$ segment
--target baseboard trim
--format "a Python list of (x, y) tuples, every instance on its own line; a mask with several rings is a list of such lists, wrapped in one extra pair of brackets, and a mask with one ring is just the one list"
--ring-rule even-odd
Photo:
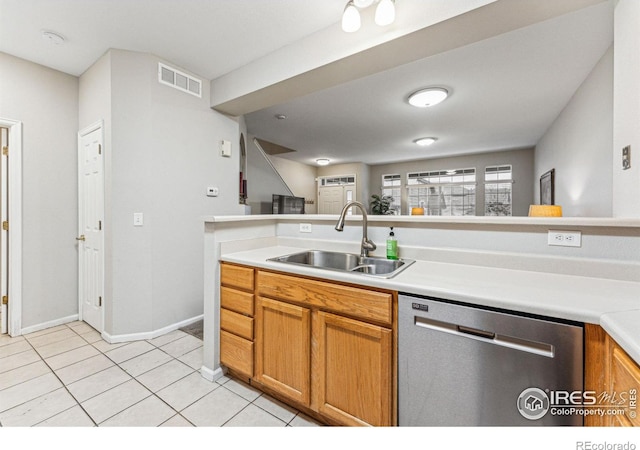
[(143, 340), (149, 340), (191, 324), (203, 319), (204, 315), (200, 315), (163, 327), (163, 328), (147, 332), (124, 334), (114, 335), (104, 332), (102, 334), (103, 339), (112, 344), (119, 343)]
[(73, 322), (78, 320), (78, 314), (73, 315), (65, 317), (35, 325), (23, 328), (20, 331), (20, 335), (28, 334), (57, 326), (62, 325)]
[(214, 370), (207, 368), (209, 367), (202, 366), (200, 370), (201, 374), (201, 376), (207, 380), (212, 382), (215, 381), (220, 378), (224, 375), (223, 369), (220, 367)]

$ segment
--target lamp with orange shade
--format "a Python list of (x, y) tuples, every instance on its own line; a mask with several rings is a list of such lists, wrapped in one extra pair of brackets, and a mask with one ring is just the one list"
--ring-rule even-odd
[(528, 217), (562, 217), (562, 207), (558, 205), (530, 205)]

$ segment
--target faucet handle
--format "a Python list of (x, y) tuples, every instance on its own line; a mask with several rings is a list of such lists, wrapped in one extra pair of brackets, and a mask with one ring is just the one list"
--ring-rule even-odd
[(366, 238), (364, 238), (362, 243), (362, 247), (366, 248), (368, 250), (372, 251), (376, 249), (377, 248), (376, 244), (372, 241)]

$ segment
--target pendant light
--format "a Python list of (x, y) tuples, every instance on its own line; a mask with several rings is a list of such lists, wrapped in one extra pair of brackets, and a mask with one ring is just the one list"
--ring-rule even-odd
[(380, 0), (375, 13), (375, 23), (380, 26), (385, 26), (389, 25), (394, 22), (395, 18), (395, 9), (394, 0)]
[(351, 33), (359, 30), (361, 26), (361, 19), (359, 9), (365, 9), (378, 2), (375, 13), (375, 23), (380, 26), (387, 26), (394, 22), (395, 18), (395, 0), (349, 0), (344, 10), (342, 18), (342, 27), (343, 31)]
[(361, 25), (361, 21), (359, 12), (355, 5), (353, 0), (348, 2), (343, 13), (342, 20), (342, 27), (343, 31), (351, 33), (359, 30)]

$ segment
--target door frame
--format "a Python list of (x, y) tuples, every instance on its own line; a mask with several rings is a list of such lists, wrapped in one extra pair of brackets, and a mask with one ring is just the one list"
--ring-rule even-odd
[(8, 273), (7, 281), (8, 308), (8, 335), (13, 336), (22, 335), (22, 229), (22, 122), (0, 117), (0, 125), (9, 129), (9, 155), (7, 159), (8, 185), (8, 218), (9, 222), (7, 267)]
[[(350, 173), (352, 174), (332, 175), (324, 175), (316, 177), (317, 189), (317, 194), (316, 201), (318, 210), (317, 213), (320, 214), (320, 191), (324, 188), (335, 187), (339, 186), (343, 188), (343, 205), (347, 203), (346, 192), (345, 187), (349, 186), (353, 186), (353, 196), (352, 200), (357, 200), (357, 185), (358, 179), (356, 173)], [(322, 183), (323, 179), (340, 178), (346, 178), (349, 177), (353, 177), (354, 181), (353, 184), (349, 183), (345, 184), (340, 184), (327, 186), (323, 186)], [(349, 208), (348, 215), (352, 215), (353, 208)], [(366, 204), (365, 207), (369, 207)]]
[[(105, 154), (106, 152), (104, 142), (104, 121), (100, 120), (82, 129), (78, 133), (77, 163), (78, 183), (78, 221), (77, 225), (78, 235), (82, 234), (81, 225), (81, 216), (82, 212), (80, 206), (80, 202), (82, 193), (82, 189), (81, 185), (82, 181), (80, 175), (82, 158), (80, 153), (82, 150), (82, 138), (87, 135), (99, 129), (102, 129), (101, 144), (103, 154), (102, 161), (102, 184), (103, 206), (102, 216), (104, 219), (105, 213), (104, 199), (106, 195), (105, 188)], [(105, 266), (105, 233), (104, 229), (105, 225), (103, 220), (102, 245), (102, 256), (103, 260), (102, 269), (103, 289), (102, 296), (103, 302), (100, 309), (100, 334), (104, 333), (105, 311), (106, 299), (104, 294)], [(81, 291), (82, 287), (80, 273), (80, 248), (78, 254), (78, 320), (83, 321), (83, 303)]]

